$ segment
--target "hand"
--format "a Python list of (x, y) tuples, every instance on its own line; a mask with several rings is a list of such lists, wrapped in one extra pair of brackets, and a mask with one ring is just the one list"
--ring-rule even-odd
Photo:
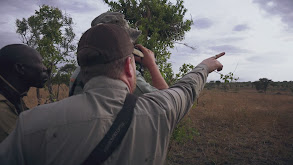
[(139, 44), (138, 44), (136, 45), (135, 45), (137, 49), (139, 49), (144, 55), (144, 57), (142, 59), (138, 57), (135, 57), (135, 61), (138, 62), (142, 63), (144, 67), (145, 66), (148, 70), (149, 69), (152, 67), (157, 67), (155, 62), (155, 58), (154, 53), (150, 50)]
[(223, 66), (217, 59), (223, 56), (224, 54), (225, 56), (225, 52), (223, 52), (221, 53), (209, 58), (202, 61), (201, 64), (203, 64), (207, 65), (209, 73), (210, 73), (215, 70), (220, 71), (223, 69)]
[[(137, 44), (136, 47), (138, 49), (144, 54), (144, 56), (141, 60), (141, 58), (138, 58), (134, 59), (138, 62), (140, 62), (149, 70), (152, 80), (152, 85), (156, 88), (161, 90), (162, 89), (166, 89), (170, 87), (168, 85), (162, 76), (160, 72), (158, 67), (155, 62), (155, 58), (154, 53), (150, 50), (139, 44)], [(137, 61), (138, 60), (140, 61)]]

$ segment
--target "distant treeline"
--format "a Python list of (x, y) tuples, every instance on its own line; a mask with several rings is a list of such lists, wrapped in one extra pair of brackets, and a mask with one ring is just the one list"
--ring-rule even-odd
[(268, 88), (269, 89), (277, 89), (281, 91), (286, 90), (290, 90), (293, 94), (293, 81), (273, 81), (269, 79), (265, 78), (261, 78), (257, 81), (251, 82), (252, 81), (244, 82), (234, 82), (226, 83), (219, 81), (211, 81), (206, 84), (205, 88), (209, 89), (213, 88), (217, 88), (226, 90), (238, 88), (255, 88), (257, 91), (262, 92), (266, 92)]

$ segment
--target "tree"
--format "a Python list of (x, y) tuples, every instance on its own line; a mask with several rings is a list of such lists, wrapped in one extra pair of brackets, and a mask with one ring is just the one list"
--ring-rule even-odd
[(183, 64), (179, 69), (179, 73), (176, 74), (175, 79), (176, 81), (180, 79), (184, 76), (194, 68), (194, 65), (190, 64)]
[[(222, 85), (225, 91), (229, 90), (228, 89), (227, 83), (228, 84), (229, 84), (231, 88), (231, 83), (234, 82), (238, 81), (239, 79), (239, 77), (235, 77), (234, 74), (235, 73), (230, 72), (227, 74), (223, 74), (218, 72), (214, 72), (217, 73), (220, 75), (220, 79), (225, 82), (222, 84), (224, 85)], [(219, 82), (219, 84), (218, 87), (220, 84)]]
[(69, 87), (69, 81), (70, 77), (76, 68), (76, 65), (74, 64), (67, 64), (61, 67), (60, 68), (55, 76), (53, 77), (52, 82), (53, 85), (57, 85), (57, 90), (55, 94), (54, 92), (54, 99), (55, 97), (57, 101), (59, 97), (59, 93), (61, 85), (64, 84)]
[[(183, 20), (185, 14), (188, 9), (184, 9), (183, 0), (177, 0), (174, 5), (166, 0), (120, 0), (116, 2), (114, 1), (105, 0), (103, 1), (111, 7), (110, 11), (113, 11), (123, 13), (128, 21), (133, 28), (137, 28), (142, 30), (142, 35), (139, 37), (138, 42), (155, 52), (157, 63), (162, 74), (168, 84), (172, 83), (174, 79), (174, 75), (171, 67), (172, 67), (171, 63), (167, 62), (171, 54), (168, 50), (168, 48), (173, 48), (176, 41), (180, 41), (184, 39), (185, 32), (189, 31), (190, 27), (193, 22), (192, 20)], [(147, 75), (145, 73), (147, 81), (149, 79)]]
[(75, 36), (72, 26), (73, 24), (72, 18), (57, 8), (51, 7), (46, 5), (42, 5), (38, 11), (36, 10), (34, 15), (33, 15), (27, 19), (23, 18), (22, 20), (17, 19), (16, 22), (17, 29), (16, 31), (21, 37), (22, 42), (27, 45), (36, 49), (42, 56), (44, 65), (48, 68), (49, 72), (49, 77), (46, 85), (48, 89), (50, 96), (50, 101), (54, 101), (53, 95), (52, 84), (52, 79), (56, 74), (58, 69), (57, 65), (65, 62), (69, 62), (74, 63), (74, 58), (70, 58), (72, 53), (76, 50), (76, 46), (72, 42)]
[(209, 81), (211, 82), (206, 83), (205, 88), (207, 88), (209, 90), (215, 88), (215, 81), (213, 80)]
[(268, 85), (273, 81), (266, 78), (260, 78), (259, 81), (257, 81), (253, 82), (254, 86), (255, 84), (256, 90), (261, 91), (263, 91), (265, 94), (267, 89)]
[(275, 88), (276, 87), (278, 87), (278, 82), (271, 82), (270, 85)]
[(220, 73), (220, 79), (221, 79), (225, 82), (223, 83), (228, 83), (231, 82), (229, 83), (235, 82), (240, 79), (238, 78), (240, 77), (235, 78), (237, 77), (234, 77), (234, 73), (230, 72), (229, 73), (225, 75)]

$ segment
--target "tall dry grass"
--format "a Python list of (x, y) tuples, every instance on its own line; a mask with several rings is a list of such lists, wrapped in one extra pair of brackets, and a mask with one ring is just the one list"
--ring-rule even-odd
[(168, 164), (289, 164), (293, 164), (293, 96), (289, 93), (282, 95), (277, 95), (273, 93), (266, 94), (257, 92), (253, 90), (240, 90), (237, 92), (225, 92), (218, 90), (205, 90), (201, 95), (198, 106), (190, 112), (188, 116), (192, 121), (191, 126), (199, 132), (200, 136), (195, 136), (193, 140), (187, 141), (183, 144), (177, 144), (174, 140), (171, 144), (172, 146), (168, 156)]
[[(24, 101), (26, 105), (28, 108), (32, 108), (38, 105), (38, 102), (36, 92), (36, 88), (30, 88), (29, 92), (28, 92), (27, 96), (24, 97)], [(68, 93), (69, 89), (66, 85), (62, 85), (59, 87), (59, 91), (58, 98), (55, 100), (62, 100), (64, 98), (68, 97), (69, 91)], [(41, 104), (49, 103), (49, 94), (47, 90), (43, 88), (41, 89), (40, 90), (40, 96)], [(57, 94), (58, 88), (58, 86), (56, 85), (54, 86), (53, 87), (53, 93), (56, 94)]]

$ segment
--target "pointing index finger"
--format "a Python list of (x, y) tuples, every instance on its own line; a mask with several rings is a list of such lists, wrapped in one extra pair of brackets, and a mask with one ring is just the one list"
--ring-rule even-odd
[(222, 53), (215, 55), (214, 58), (217, 59), (223, 56), (224, 54), (225, 56), (225, 52), (222, 52)]

